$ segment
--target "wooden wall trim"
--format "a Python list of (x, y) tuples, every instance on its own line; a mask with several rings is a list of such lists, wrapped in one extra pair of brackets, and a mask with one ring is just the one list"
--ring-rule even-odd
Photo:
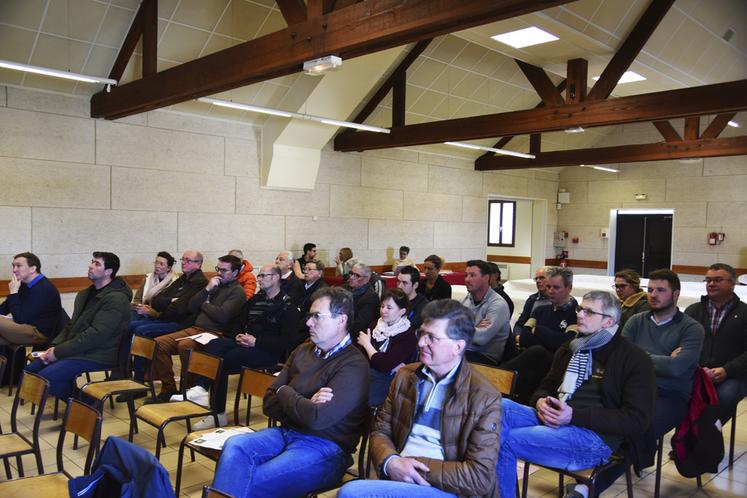
[[(464, 272), (466, 269), (466, 262), (445, 262), (441, 270), (445, 270), (459, 272)], [(391, 265), (368, 265), (372, 270), (380, 274), (386, 272), (391, 272), (392, 269)], [(324, 270), (324, 277), (334, 277), (336, 274), (336, 266), (327, 266)], [(422, 263), (415, 266), (422, 272), (424, 271), (423, 265)]]
[(487, 260), (494, 262), (501, 262), (519, 264), (531, 264), (531, 257), (525, 256), (496, 255), (487, 255)]
[[(569, 259), (565, 261), (568, 267), (575, 268), (575, 267), (582, 268), (606, 269), (608, 264), (607, 261), (587, 260)], [(546, 259), (546, 265), (552, 266), (556, 266), (560, 265), (560, 260), (556, 258), (552, 258), (550, 259)]]

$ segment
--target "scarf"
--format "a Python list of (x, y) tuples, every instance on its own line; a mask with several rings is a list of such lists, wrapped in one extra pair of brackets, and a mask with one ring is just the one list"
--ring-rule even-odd
[(172, 270), (168, 272), (160, 282), (158, 281), (155, 273), (147, 273), (143, 293), (143, 297), (142, 299), (144, 304), (149, 304), (154, 297), (165, 289), (179, 276)]
[(619, 326), (615, 325), (608, 329), (602, 329), (595, 333), (587, 335), (580, 335), (570, 342), (570, 347), (572, 355), (568, 365), (561, 385), (558, 391), (558, 399), (566, 402), (570, 400), (573, 394), (591, 375), (593, 361), (592, 354), (593, 350), (601, 348), (610, 342), (613, 338)]
[(411, 325), (408, 319), (404, 315), (401, 318), (391, 325), (387, 325), (382, 318), (379, 318), (376, 326), (372, 332), (372, 339), (378, 343), (380, 343), (379, 347), (377, 348), (379, 352), (386, 352), (391, 338), (406, 331), (410, 330)]

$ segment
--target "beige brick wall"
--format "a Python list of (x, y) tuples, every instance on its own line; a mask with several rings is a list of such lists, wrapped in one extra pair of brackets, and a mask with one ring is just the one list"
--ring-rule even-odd
[(315, 241), (321, 257), (329, 263), (341, 247), (349, 245), (357, 256), (372, 264), (385, 264), (400, 244), (410, 245), (416, 262), (434, 252), (453, 262), (486, 255), (487, 195), (498, 195), (548, 198), (548, 234), (555, 229), (556, 215), (553, 203), (559, 175), (551, 171), (474, 172), (472, 160), (406, 149), (347, 154), (324, 149), (316, 187), (311, 193), (264, 189), (259, 186), (259, 162), (261, 129), (241, 123), (158, 110), (113, 122), (89, 119), (86, 99), (0, 86), (0, 269), (0, 279), (9, 278), (10, 258), (14, 253), (31, 249), (42, 258), (44, 273), (52, 277), (83, 276), (92, 250), (112, 250), (121, 257), (125, 274), (141, 273), (149, 269), (155, 252), (166, 249), (176, 255), (188, 248), (200, 249), (207, 255), (206, 267), (211, 268), (216, 257), (238, 246), (256, 266), (272, 260), (279, 249), (289, 248), (298, 252), (305, 241)]

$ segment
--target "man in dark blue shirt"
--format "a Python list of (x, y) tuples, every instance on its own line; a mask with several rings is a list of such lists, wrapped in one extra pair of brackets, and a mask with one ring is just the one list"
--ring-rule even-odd
[(56, 330), (60, 319), (61, 307), (60, 294), (54, 285), (41, 272), (41, 263), (37, 256), (29, 252), (24, 252), (14, 256), (12, 267), (12, 277), (8, 284), (9, 293), (8, 297), (0, 306), (0, 315), (13, 315), (0, 317), (0, 346), (7, 345), (34, 345), (47, 343)]

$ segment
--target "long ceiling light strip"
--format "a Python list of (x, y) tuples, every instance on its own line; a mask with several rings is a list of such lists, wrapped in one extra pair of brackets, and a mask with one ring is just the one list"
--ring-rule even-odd
[(535, 159), (536, 155), (518, 152), (505, 149), (501, 149), (470, 144), (462, 142), (444, 142), (444, 144), (468, 149), (475, 150), (480, 150), (484, 151), (491, 152), (498, 154), (511, 156), (529, 159)]
[(113, 79), (70, 72), (15, 62), (4, 60), (0, 60), (0, 68), (15, 70), (33, 73), (37, 74), (66, 79), (89, 83), (97, 83), (109, 85), (117, 85), (118, 81)]
[(308, 114), (280, 110), (266, 107), (240, 103), (207, 97), (199, 97), (198, 101), (223, 107), (289, 118), (295, 118), (309, 120), (334, 126), (352, 128), (360, 130), (381, 133), (390, 133), (390, 129), (346, 121), (339, 120)]
[(591, 168), (596, 170), (614, 173), (618, 173), (621, 171), (618, 169), (608, 167), (604, 167), (595, 165), (579, 165), (580, 167), (585, 168)]

